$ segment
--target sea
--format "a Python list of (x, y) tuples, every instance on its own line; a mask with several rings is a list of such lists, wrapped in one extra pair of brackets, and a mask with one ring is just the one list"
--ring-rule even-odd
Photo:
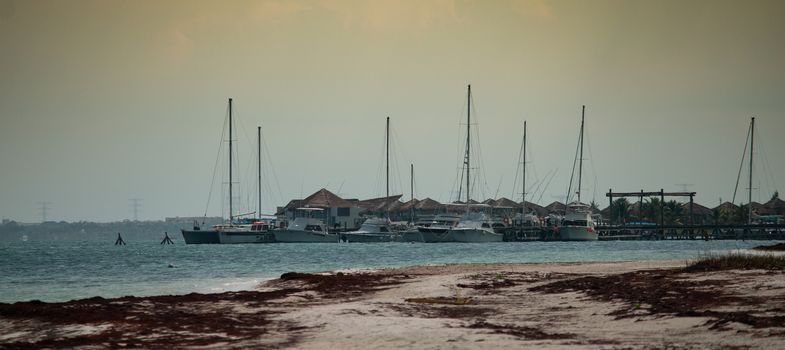
[(381, 243), (373, 244), (344, 243), (324, 244), (186, 245), (179, 239), (174, 245), (162, 245), (157, 241), (129, 241), (125, 246), (115, 246), (113, 241), (58, 242), (22, 241), (0, 243), (0, 303), (35, 300), (55, 302), (99, 296), (106, 298), (126, 296), (174, 295), (192, 293), (211, 293), (252, 289), (260, 283), (291, 271), (314, 272), (392, 267), (432, 264), (470, 263), (604, 262), (673, 259), (692, 260), (706, 255), (742, 250), (776, 242), (731, 240), (713, 241), (694, 240), (562, 242), (515, 242), (472, 244)]

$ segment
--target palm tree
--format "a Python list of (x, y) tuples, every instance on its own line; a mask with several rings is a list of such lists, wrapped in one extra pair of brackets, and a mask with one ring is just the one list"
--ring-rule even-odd
[(681, 218), (683, 213), (683, 208), (680, 203), (676, 202), (675, 200), (671, 200), (664, 203), (664, 219), (665, 223), (671, 225), (680, 223)]
[(626, 216), (628, 215), (630, 206), (629, 201), (625, 198), (620, 198), (612, 202), (610, 209), (610, 215), (616, 223), (617, 222), (621, 223)]
[(651, 197), (646, 200), (643, 204), (642, 209), (642, 215), (646, 218), (651, 221), (658, 221), (660, 210), (660, 199), (655, 197)]

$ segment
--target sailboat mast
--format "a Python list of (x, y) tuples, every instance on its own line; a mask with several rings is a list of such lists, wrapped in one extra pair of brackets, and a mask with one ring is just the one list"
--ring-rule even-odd
[(257, 164), (258, 182), (257, 187), (258, 185), (258, 217), (262, 218), (261, 217), (261, 210), (262, 212), (261, 203), (261, 147), (261, 126), (257, 126)]
[(232, 190), (232, 156), (233, 158), (232, 141), (232, 98), (229, 98), (229, 213), (230, 219), (229, 223), (232, 224), (233, 220), (233, 214), (232, 199), (233, 195)]
[(753, 157), (754, 137), (754, 133), (755, 117), (751, 117), (750, 136), (750, 151), (749, 172), (749, 176), (748, 209), (748, 224), (751, 224), (752, 218), (752, 202), (753, 180), (752, 178), (753, 174)]
[[(523, 172), (522, 181), (522, 214), (525, 215), (526, 213), (526, 202), (525, 198), (526, 192), (526, 139), (527, 125), (525, 120), (524, 123), (523, 147), (523, 169), (522, 174)], [(524, 220), (526, 218), (521, 218)]]
[(414, 201), (413, 203), (414, 195), (413, 197), (414, 190), (413, 185), (414, 187), (414, 179), (413, 181), (414, 173), (414, 169), (413, 164), (410, 164), (410, 183), (411, 197), (411, 201), (412, 205), (410, 210), (411, 212), (411, 220), (413, 223), (414, 219)]
[(470, 140), (471, 110), (471, 86), (469, 83), (468, 87), (467, 102), (467, 134), (465, 164), (466, 162), (466, 199), (467, 209), (470, 199)]
[(390, 119), (388, 116), (386, 119), (386, 198), (389, 198), (389, 145), (389, 127)]
[(581, 194), (582, 172), (583, 151), (584, 135), (584, 125), (585, 109), (585, 105), (583, 105), (582, 108), (581, 130), (580, 133), (580, 145), (579, 168), (578, 180), (577, 195), (577, 199), (580, 204), (581, 201), (581, 197), (580, 199)]

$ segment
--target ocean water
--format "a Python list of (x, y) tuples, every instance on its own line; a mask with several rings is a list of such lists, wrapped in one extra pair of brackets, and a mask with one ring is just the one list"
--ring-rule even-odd
[(393, 267), (429, 264), (485, 262), (567, 262), (693, 259), (704, 254), (744, 249), (775, 242), (761, 241), (630, 241), (600, 242), (531, 242), (476, 244), (425, 244), (421, 243), (339, 244), (185, 245), (180, 239), (175, 245), (161, 245), (156, 241), (133, 241), (124, 246), (114, 246), (112, 242), (0, 242), (0, 303), (30, 300), (60, 301), (97, 296), (108, 297), (220, 292), (224, 291), (250, 289), (260, 282), (290, 271), (313, 272), (343, 269)]

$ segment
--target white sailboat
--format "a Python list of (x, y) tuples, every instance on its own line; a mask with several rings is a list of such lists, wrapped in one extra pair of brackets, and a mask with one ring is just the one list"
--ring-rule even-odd
[[(271, 220), (239, 218), (235, 217), (233, 209), (233, 167), (232, 163), (233, 153), (233, 145), (232, 104), (233, 100), (230, 97), (228, 102), (229, 140), (229, 222), (224, 224), (214, 225), (211, 229), (203, 230), (196, 224), (191, 230), (183, 229), (181, 231), (186, 244), (226, 244), (249, 243), (270, 243), (274, 241), (274, 237), (271, 231)], [(261, 142), (261, 130), (260, 126), (258, 130), (259, 140), (259, 149)], [(261, 213), (261, 193), (259, 193), (259, 209)], [(259, 181), (261, 181), (261, 175), (259, 175)], [(258, 168), (261, 169), (260, 163)]]
[(464, 161), (466, 176), (466, 203), (467, 213), (456, 226), (449, 228), (448, 241), (467, 243), (475, 243), (498, 242), (503, 241), (503, 234), (497, 233), (493, 231), (491, 220), (481, 213), (472, 212), (470, 190), (471, 186), (470, 177), (471, 164), (470, 160), (471, 150), (471, 93), (471, 85), (468, 85), (467, 102), (467, 131), (466, 148)]
[[(345, 232), (342, 237), (348, 242), (371, 243), (399, 241), (400, 236), (396, 229), (390, 224), (389, 217), (389, 212), (385, 218), (368, 218), (357, 231)], [(388, 116), (386, 119), (385, 139), (386, 159), (386, 199), (390, 199), (389, 186), (389, 143), (390, 119)]]
[(572, 178), (568, 190), (566, 213), (559, 230), (559, 236), (560, 240), (573, 241), (593, 241), (598, 240), (598, 234), (595, 229), (595, 223), (593, 219), (590, 206), (581, 202), (581, 192), (584, 136), (585, 114), (585, 105), (582, 109), (581, 127), (580, 129), (578, 151), (576, 155), (578, 163), (578, 181), (576, 193), (577, 197), (575, 201), (569, 202), (571, 192)]

